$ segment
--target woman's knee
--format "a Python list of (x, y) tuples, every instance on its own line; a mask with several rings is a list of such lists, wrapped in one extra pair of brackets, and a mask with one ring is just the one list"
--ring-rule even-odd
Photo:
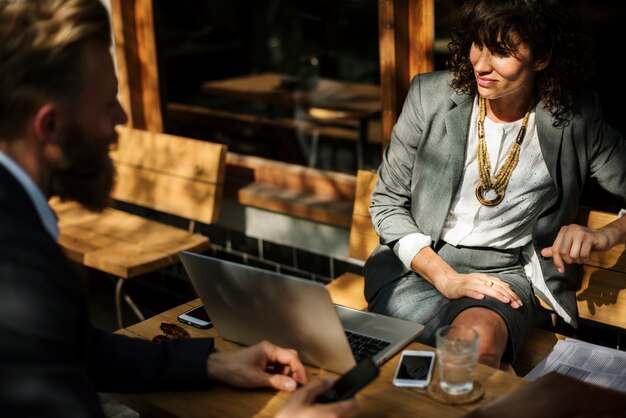
[(492, 310), (485, 308), (477, 307), (467, 309), (459, 314), (453, 321), (452, 324), (470, 326), (477, 330), (479, 334), (478, 361), (481, 363), (495, 368), (499, 368), (508, 343), (508, 328), (504, 320), (499, 314)]

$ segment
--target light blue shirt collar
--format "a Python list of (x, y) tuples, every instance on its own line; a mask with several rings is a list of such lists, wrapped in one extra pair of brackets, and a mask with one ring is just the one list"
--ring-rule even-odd
[(57, 218), (48, 204), (47, 200), (41, 191), (37, 186), (21, 167), (5, 154), (0, 151), (0, 165), (4, 166), (16, 179), (22, 186), (30, 198), (37, 212), (42, 223), (47, 231), (55, 241), (58, 239), (59, 233), (57, 222)]

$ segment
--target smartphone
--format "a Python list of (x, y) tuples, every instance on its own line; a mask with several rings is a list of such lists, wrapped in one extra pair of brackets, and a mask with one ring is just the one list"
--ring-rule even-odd
[(317, 397), (315, 402), (320, 403), (328, 403), (335, 402), (351, 398), (360, 390), (376, 378), (379, 374), (379, 368), (372, 358), (368, 357), (361, 361), (351, 369), (334, 382), (333, 386), (325, 392)]
[(430, 383), (432, 372), (434, 366), (435, 352), (431, 351), (405, 350), (402, 353), (392, 381), (395, 386), (406, 387), (413, 387), (424, 388)]
[(210, 318), (203, 305), (200, 305), (195, 307), (190, 310), (183, 313), (178, 316), (178, 320), (183, 323), (199, 328), (204, 329), (212, 327), (212, 322)]

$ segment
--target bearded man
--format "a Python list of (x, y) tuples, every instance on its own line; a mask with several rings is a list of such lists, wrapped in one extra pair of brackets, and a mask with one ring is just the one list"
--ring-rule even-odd
[[(46, 201), (53, 195), (76, 201), (93, 210), (102, 210), (107, 206), (114, 179), (113, 166), (108, 154), (116, 139), (116, 125), (126, 123), (126, 116), (117, 99), (118, 85), (110, 52), (111, 31), (108, 13), (99, 0), (0, 0), (0, 415), (32, 417), (102, 417), (96, 392), (141, 392), (153, 390), (202, 388), (217, 380), (236, 386), (273, 388), (290, 391), (307, 380), (305, 370), (296, 353), (265, 342), (234, 352), (214, 352), (212, 338), (195, 338), (154, 343), (97, 330), (89, 321), (87, 304), (79, 281), (56, 241), (59, 233), (55, 216)], [(333, 382), (317, 379), (290, 399), (281, 413), (286, 416), (321, 416), (324, 412), (343, 417), (355, 409), (354, 400), (327, 405), (315, 405), (312, 400)], [(272, 363), (282, 364), (289, 374), (269, 374), (265, 368)]]

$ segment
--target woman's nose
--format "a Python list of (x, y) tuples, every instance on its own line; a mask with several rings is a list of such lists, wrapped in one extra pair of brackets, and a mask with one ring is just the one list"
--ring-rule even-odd
[(490, 72), (491, 66), (491, 54), (487, 48), (482, 48), (479, 54), (478, 58), (474, 65), (474, 70), (480, 73)]

